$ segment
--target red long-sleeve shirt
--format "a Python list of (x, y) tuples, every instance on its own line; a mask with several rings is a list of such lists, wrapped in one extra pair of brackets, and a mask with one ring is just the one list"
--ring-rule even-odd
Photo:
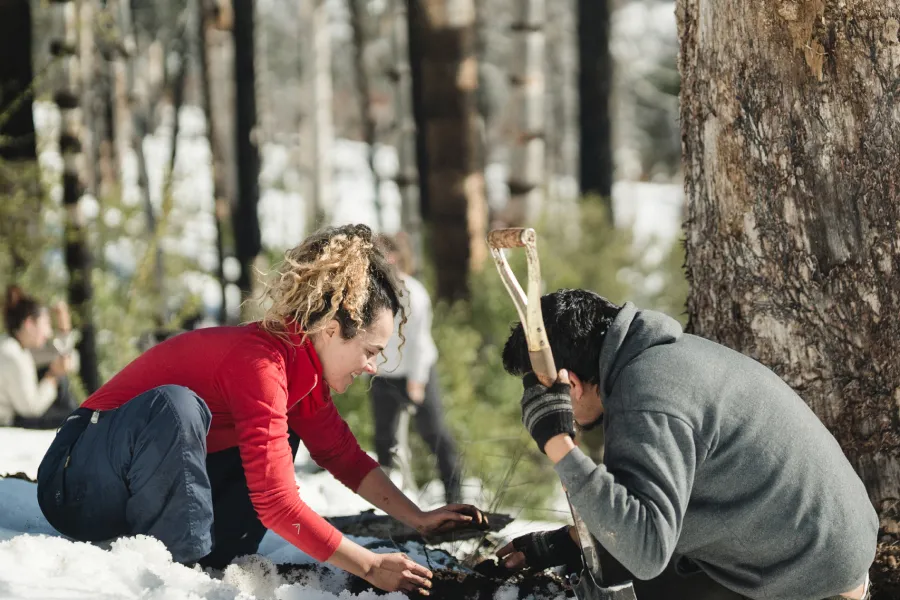
[(288, 428), (298, 434), (315, 461), (355, 492), (363, 478), (378, 465), (362, 449), (331, 401), (329, 389), (322, 376), (322, 367), (310, 342), (301, 344), (301, 336), (294, 332), (287, 341), (261, 330), (256, 323), (239, 327), (212, 327), (180, 334), (152, 348), (137, 358), (86, 400), (84, 407), (96, 410), (112, 409), (157, 386), (172, 384), (187, 387), (206, 402), (212, 414), (211, 427), (206, 441), (209, 453), (238, 446), (252, 502), (263, 525), (272, 530), (317, 560), (327, 560), (342, 540), (342, 534), (305, 504), (300, 497), (294, 475), (293, 459), (288, 441)]

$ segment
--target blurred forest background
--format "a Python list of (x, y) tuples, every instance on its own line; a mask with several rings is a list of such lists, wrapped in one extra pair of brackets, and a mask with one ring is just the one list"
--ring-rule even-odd
[[(416, 246), (420, 274), (436, 303), (434, 330), (447, 417), (465, 453), (467, 475), (481, 480), (495, 505), (543, 510), (555, 479), (519, 423), (520, 382), (502, 372), (500, 349), (516, 313), (486, 253), (485, 234), (492, 226), (527, 225), (538, 228), (546, 290), (581, 286), (683, 319), (688, 287), (683, 273), (681, 136), (678, 121), (677, 38), (674, 3), (667, 0), (308, 0), (153, 0), (4, 0), (0, 10), (0, 286), (16, 283), (46, 302), (67, 299), (80, 334), (80, 394), (94, 390), (137, 355), (156, 331), (251, 320), (259, 313), (247, 299), (282, 253), (320, 225), (363, 222), (384, 233), (407, 232)], [(371, 420), (365, 380), (335, 401), (365, 447), (371, 449)], [(431, 455), (411, 436), (420, 484), (432, 476)]]

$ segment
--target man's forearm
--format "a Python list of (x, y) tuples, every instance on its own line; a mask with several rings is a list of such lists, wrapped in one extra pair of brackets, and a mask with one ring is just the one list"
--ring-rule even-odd
[(576, 447), (571, 437), (567, 434), (560, 434), (550, 439), (545, 446), (544, 450), (548, 457), (554, 464), (558, 463), (570, 452)]
[(360, 484), (357, 493), (370, 503), (408, 526), (418, 529), (421, 525), (421, 519), (422, 513), (421, 509), (399, 490), (380, 468), (375, 468), (369, 472)]

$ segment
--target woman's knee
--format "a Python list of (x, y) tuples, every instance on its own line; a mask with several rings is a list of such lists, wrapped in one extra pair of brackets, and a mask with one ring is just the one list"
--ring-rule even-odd
[(189, 388), (177, 385), (164, 385), (151, 390), (153, 397), (151, 401), (153, 405), (153, 412), (160, 414), (165, 414), (174, 418), (178, 426), (187, 431), (202, 431), (204, 435), (208, 433), (211, 422), (211, 413), (206, 403)]

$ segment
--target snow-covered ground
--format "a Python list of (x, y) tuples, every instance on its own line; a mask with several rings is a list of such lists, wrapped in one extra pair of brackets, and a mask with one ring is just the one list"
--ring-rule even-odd
[[(310, 558), (270, 531), (262, 542), (259, 555), (232, 564), (222, 573), (207, 573), (174, 563), (165, 547), (155, 539), (143, 536), (119, 539), (104, 547), (71, 541), (55, 532), (43, 517), (37, 504), (35, 484), (17, 479), (0, 479), (0, 598), (5, 600), (44, 599), (75, 600), (88, 599), (209, 600), (258, 599), (295, 600), (371, 599), (377, 597), (370, 592), (352, 596), (346, 590), (346, 578), (343, 572), (328, 568), (313, 571), (303, 583), (289, 583), (274, 570), (273, 564), (287, 563), (302, 564), (312, 562)], [(325, 516), (350, 515), (371, 507), (325, 472), (309, 474), (307, 455), (300, 453), (297, 460), (297, 476), (302, 496), (311, 507)], [(0, 475), (22, 472), (34, 479), (44, 452), (55, 432), (0, 428)], [(499, 534), (502, 543), (521, 533), (559, 526), (556, 522), (516, 521)], [(432, 552), (427, 559), (419, 544), (406, 546), (410, 557), (423, 564), (436, 562)], [(420, 502), (426, 506), (438, 506), (437, 498), (427, 492)], [(364, 545), (371, 545), (376, 539), (352, 538)], [(381, 598), (399, 600), (406, 596), (393, 594)], [(390, 547), (379, 551), (393, 551)]]

